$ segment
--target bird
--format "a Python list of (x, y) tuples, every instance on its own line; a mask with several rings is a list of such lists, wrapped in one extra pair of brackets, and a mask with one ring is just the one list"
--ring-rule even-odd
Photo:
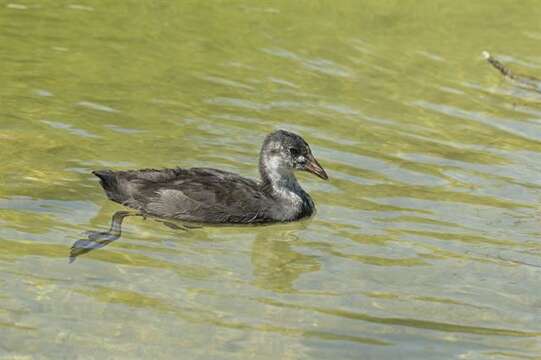
[(294, 171), (307, 171), (325, 180), (329, 179), (327, 173), (315, 158), (308, 143), (299, 135), (285, 130), (276, 130), (265, 137), (259, 155), (259, 182), (228, 171), (202, 167), (129, 170), (125, 171), (99, 170), (91, 172), (98, 177), (108, 199), (135, 210), (139, 215), (204, 224), (263, 224), (295, 221), (314, 215), (316, 208), (311, 196), (300, 186)]

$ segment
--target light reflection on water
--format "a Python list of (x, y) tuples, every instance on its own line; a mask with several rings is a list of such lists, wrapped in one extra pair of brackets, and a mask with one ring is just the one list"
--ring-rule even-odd
[[(541, 76), (537, 42), (539, 9), (535, 2), (518, 7), (504, 2), (433, 5), (430, 1), (409, 5), (377, 2), (336, 4), (280, 2), (268, 7), (238, 2), (225, 4), (111, 3), (73, 4), (43, 1), (38, 4), (16, 3), (0, 5), (0, 65), (0, 247), (0, 357), (11, 358), (40, 355), (49, 358), (177, 358), (180, 351), (188, 358), (455, 358), (537, 357), (541, 351), (541, 294), (538, 283), (541, 264), (539, 200), (541, 164), (540, 94), (505, 80), (479, 57), (485, 48), (518, 72)], [(331, 178), (327, 184), (301, 173), (301, 181), (319, 206), (315, 218), (299, 223), (259, 227), (204, 227), (186, 231), (171, 229), (151, 219), (127, 218), (121, 239), (67, 264), (70, 245), (86, 230), (105, 231), (118, 205), (108, 202), (90, 170), (107, 166), (115, 169), (176, 166), (212, 166), (254, 177), (260, 143), (266, 133), (281, 126), (300, 133), (307, 139)]]

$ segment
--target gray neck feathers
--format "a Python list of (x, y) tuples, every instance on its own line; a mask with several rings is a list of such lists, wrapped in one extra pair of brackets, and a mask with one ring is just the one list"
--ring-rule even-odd
[(267, 156), (263, 155), (261, 159), (260, 166), (260, 172), (263, 185), (275, 195), (282, 197), (291, 198), (291, 200), (295, 200), (302, 196), (304, 192), (302, 189), (295, 176), (292, 169), (277, 156)]

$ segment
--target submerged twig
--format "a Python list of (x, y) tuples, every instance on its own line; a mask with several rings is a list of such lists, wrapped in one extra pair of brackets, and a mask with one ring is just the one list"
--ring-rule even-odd
[(509, 68), (493, 57), (492, 57), (490, 53), (486, 51), (483, 51), (482, 54), (485, 59), (506, 78), (516, 82), (520, 85), (541, 93), (541, 80), (533, 77), (517, 74), (511, 71)]
[(504, 76), (510, 78), (510, 79), (514, 79), (515, 77), (511, 70), (504, 65), (493, 57), (492, 57), (490, 53), (486, 51), (483, 51), (482, 54), (484, 58)]

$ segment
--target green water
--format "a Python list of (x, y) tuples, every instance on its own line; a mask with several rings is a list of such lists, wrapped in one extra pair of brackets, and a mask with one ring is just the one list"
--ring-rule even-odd
[[(530, 359), (541, 357), (541, 212), (541, 95), (507, 82), (479, 56), (486, 49), (515, 70), (541, 77), (541, 8), (538, 1), (285, 1), (83, 1), (0, 1), (0, 359), (131, 359), (135, 358), (178, 359)], [(122, 207), (107, 200), (91, 171), (102, 168), (127, 168), (213, 166), (255, 177), (258, 149), (265, 134), (280, 127), (302, 133), (331, 178), (327, 183), (305, 173), (298, 175), (319, 209), (314, 219), (293, 224), (248, 228), (210, 228), (176, 231), (150, 219), (127, 218), (122, 239), (68, 263), (69, 247), (86, 230), (107, 230), (111, 215)]]

